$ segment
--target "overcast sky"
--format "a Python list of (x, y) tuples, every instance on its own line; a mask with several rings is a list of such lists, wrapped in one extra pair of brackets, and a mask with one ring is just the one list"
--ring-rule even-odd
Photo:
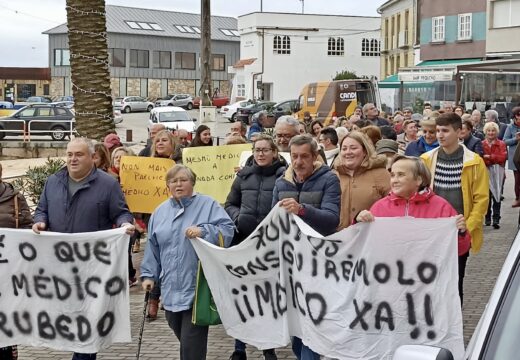
[[(0, 58), (0, 67), (48, 67), (48, 36), (40, 33), (46, 30), (66, 22), (65, 0), (32, 0), (14, 1), (0, 0), (0, 29), (2, 30)], [(304, 0), (305, 13), (312, 14), (356, 15), (371, 16), (378, 16), (376, 9), (386, 0)], [(106, 0), (106, 4), (160, 9), (164, 10), (196, 13), (200, 13), (200, 0)], [(212, 15), (237, 16), (260, 10), (261, 0), (211, 0)], [(263, 0), (263, 11), (273, 11), (293, 13), (302, 13), (302, 0)]]

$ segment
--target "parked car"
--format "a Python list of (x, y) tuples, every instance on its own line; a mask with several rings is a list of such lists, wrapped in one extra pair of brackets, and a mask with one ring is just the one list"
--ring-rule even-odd
[(123, 118), (122, 114), (120, 110), (114, 110), (113, 112), (114, 120), (114, 124), (118, 124), (122, 122), (123, 122)]
[(8, 101), (0, 101), (0, 117), (2, 116), (6, 116), (10, 115), (16, 111), (12, 103)]
[(126, 113), (141, 111), (151, 111), (155, 105), (153, 103), (142, 97), (136, 96), (128, 96), (126, 97), (118, 97), (114, 100), (113, 107), (115, 110), (119, 110)]
[(74, 101), (69, 101), (63, 100), (65, 101), (58, 101), (50, 103), (51, 104), (56, 106), (60, 106), (69, 108), (70, 109), (74, 108)]
[[(229, 104), (229, 97), (225, 95), (219, 94), (211, 98), (211, 102), (212, 106), (218, 107), (222, 107)], [(195, 109), (200, 107), (200, 97), (195, 97), (193, 101), (193, 105)]]
[(196, 131), (196, 119), (192, 119), (187, 111), (180, 107), (176, 107), (169, 106), (165, 107), (159, 107), (155, 108), (150, 112), (148, 124), (148, 133), (149, 133), (151, 126), (156, 123), (160, 123), (164, 125), (167, 129), (172, 130), (182, 129), (186, 130), (190, 133)]
[(74, 130), (75, 121), (73, 112), (69, 109), (65, 107), (57, 106), (50, 104), (34, 104), (25, 107), (8, 116), (0, 118), (0, 139), (9, 136), (18, 136), (24, 134), (24, 123), (25, 129), (31, 136), (44, 135), (49, 135), (54, 140), (64, 140), (71, 130)]
[(168, 106), (172, 106), (181, 107), (190, 110), (193, 108), (193, 98), (188, 94), (171, 94), (159, 99), (155, 103), (155, 107)]
[(48, 97), (44, 96), (31, 96), (24, 101), (22, 102), (16, 102), (14, 106), (15, 109), (20, 109), (25, 106), (33, 104), (50, 103), (52, 102), (52, 99)]
[(274, 105), (271, 111), (275, 118), (277, 119), (281, 116), (286, 115), (291, 115), (297, 111), (298, 103), (298, 99), (292, 99), (294, 100), (289, 100), (278, 103)]
[(247, 107), (242, 107), (238, 108), (236, 118), (246, 124), (249, 125), (253, 114), (263, 110), (270, 111), (276, 103), (272, 102), (264, 101), (258, 101), (258, 102), (245, 106)]
[(74, 102), (74, 96), (61, 96), (57, 98), (54, 102), (63, 102), (67, 101)]
[[(516, 337), (520, 332), (519, 310), (520, 306), (520, 232), (518, 232), (500, 272), (488, 302), (469, 343), (465, 351), (464, 360), (489, 360), (518, 359), (520, 352), (520, 343)], [(403, 345), (396, 350), (392, 359), (397, 360), (430, 360), (453, 359), (453, 356), (449, 350), (438, 347), (422, 345)]]
[(239, 101), (229, 105), (225, 106), (224, 106), (220, 109), (220, 113), (223, 117), (228, 119), (232, 123), (236, 121), (236, 119), (238, 108), (242, 107), (243, 108), (252, 103), (250, 99), (246, 101)]

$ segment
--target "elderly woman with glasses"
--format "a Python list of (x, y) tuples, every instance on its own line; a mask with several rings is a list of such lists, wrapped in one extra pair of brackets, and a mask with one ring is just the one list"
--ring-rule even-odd
[[(238, 172), (226, 201), (225, 210), (234, 222), (237, 229), (232, 245), (237, 245), (250, 235), (260, 223), (268, 214), (272, 208), (273, 191), (276, 179), (282, 175), (287, 165), (283, 157), (278, 157), (278, 148), (270, 136), (262, 134), (255, 139), (253, 147), (253, 157), (249, 159), (245, 167)], [(235, 350), (230, 359), (239, 360), (246, 359), (246, 345), (239, 340), (235, 340)], [(273, 349), (264, 350), (264, 359), (277, 359)]]
[(513, 157), (519, 140), (520, 140), (520, 107), (518, 106), (512, 109), (513, 117), (513, 122), (509, 124), (505, 132), (503, 140), (508, 148), (508, 166), (509, 170), (513, 170), (514, 176), (514, 183), (515, 199), (511, 207), (520, 207), (520, 169), (517, 169), (513, 161)]
[(148, 240), (141, 268), (142, 288), (149, 292), (156, 282), (161, 279), (161, 291), (168, 324), (180, 342), (180, 360), (206, 360), (207, 347), (208, 326), (200, 326), (192, 324), (192, 309), (194, 301), (198, 258), (189, 239), (200, 238), (214, 244), (218, 243), (220, 233), (226, 246), (230, 245), (234, 231), (234, 224), (222, 207), (211, 197), (194, 192), (196, 176), (191, 169), (182, 165), (176, 165), (166, 173), (166, 183), (171, 197), (156, 208), (150, 219), (148, 229)]

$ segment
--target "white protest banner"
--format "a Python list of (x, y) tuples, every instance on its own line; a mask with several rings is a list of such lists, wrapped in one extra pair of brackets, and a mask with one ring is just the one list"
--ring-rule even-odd
[(224, 327), (229, 335), (261, 349), (275, 348), (287, 345), (291, 336), (296, 336), (317, 353), (336, 359), (390, 359), (396, 348), (403, 344), (425, 344), (441, 346), (452, 351), (456, 359), (463, 356), (462, 316), (458, 293), (457, 232), (454, 219), (377, 218), (373, 223), (355, 225), (323, 239), (299, 218), (276, 206), (249, 238), (239, 245), (229, 249), (223, 249), (199, 240), (191, 241), (201, 261)]
[(22, 345), (49, 347), (53, 349), (86, 353), (94, 353), (114, 342), (131, 342), (129, 310), (128, 261), (127, 256), (129, 237), (123, 228), (89, 233), (68, 234), (45, 232), (38, 235), (29, 230), (0, 229), (0, 269), (3, 279), (0, 285), (0, 347), (17, 344)]

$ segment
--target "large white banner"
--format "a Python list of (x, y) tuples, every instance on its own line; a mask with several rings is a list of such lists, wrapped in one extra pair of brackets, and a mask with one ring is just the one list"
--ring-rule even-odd
[(307, 346), (320, 354), (339, 359), (390, 359), (396, 348), (403, 344), (425, 344), (442, 346), (451, 350), (457, 359), (463, 356), (462, 316), (457, 287), (458, 272), (457, 257), (457, 231), (454, 219), (377, 218), (372, 224), (358, 224), (323, 239), (298, 217), (289, 214), (276, 206), (251, 236), (237, 247), (223, 249), (200, 240), (192, 241), (202, 264), (225, 328), (229, 335), (261, 349), (281, 347), (288, 344), (291, 336), (299, 336)]
[(16, 344), (49, 347), (54, 349), (89, 353), (97, 352), (114, 342), (127, 342), (131, 341), (129, 309), (128, 270), (128, 235), (121, 229), (89, 233), (67, 234), (44, 232), (38, 235), (29, 230), (0, 229), (0, 272), (2, 279), (0, 286), (0, 347)]

